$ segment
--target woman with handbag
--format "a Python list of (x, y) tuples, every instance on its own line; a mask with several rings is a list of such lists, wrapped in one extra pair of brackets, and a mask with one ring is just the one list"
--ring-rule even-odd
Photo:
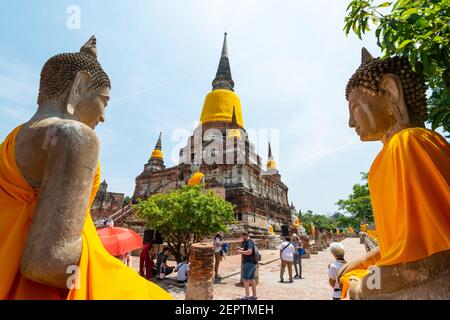
[(297, 235), (298, 234), (293, 234), (292, 241), (293, 246), (294, 244), (295, 251), (294, 256), (294, 260), (293, 262), (295, 270), (295, 274), (294, 278), (303, 279), (302, 274), (302, 263), (301, 265), (302, 256), (304, 253), (304, 251), (302, 243)]

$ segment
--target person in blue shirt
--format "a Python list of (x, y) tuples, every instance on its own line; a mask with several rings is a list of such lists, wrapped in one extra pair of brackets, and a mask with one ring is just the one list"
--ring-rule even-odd
[[(255, 258), (254, 246), (254, 242), (250, 238), (248, 232), (244, 231), (242, 234), (243, 243), (243, 247), (238, 247), (238, 253), (242, 255), (243, 264), (242, 273), (242, 278), (245, 290), (246, 295), (241, 299), (246, 300), (257, 300), (256, 289), (256, 272), (257, 262)], [(252, 291), (253, 295), (250, 297), (250, 286), (252, 287)]]

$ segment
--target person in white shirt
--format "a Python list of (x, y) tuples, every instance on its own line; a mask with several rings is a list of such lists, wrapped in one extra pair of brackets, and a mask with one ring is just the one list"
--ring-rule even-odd
[(188, 278), (189, 267), (189, 263), (186, 261), (186, 257), (184, 260), (179, 263), (178, 264), (175, 270), (177, 273), (176, 277), (178, 283), (186, 283)]
[(284, 272), (287, 265), (289, 277), (289, 282), (293, 282), (292, 272), (292, 268), (294, 259), (295, 249), (293, 245), (290, 240), (290, 237), (286, 237), (284, 242), (281, 244), (280, 249), (281, 268), (280, 271), (280, 282), (284, 282)]
[(222, 249), (222, 235), (218, 232), (214, 238), (214, 246), (215, 266), (214, 264), (215, 280), (216, 282), (220, 282), (221, 278), (218, 272), (219, 272), (219, 265), (222, 259), (223, 252)]
[(345, 248), (341, 243), (337, 242), (330, 243), (330, 250), (336, 260), (329, 265), (328, 273), (329, 281), (330, 286), (333, 288), (332, 299), (335, 300), (340, 300), (341, 296), (341, 290), (339, 284), (337, 280), (337, 275), (339, 271), (346, 262), (344, 258), (345, 252)]

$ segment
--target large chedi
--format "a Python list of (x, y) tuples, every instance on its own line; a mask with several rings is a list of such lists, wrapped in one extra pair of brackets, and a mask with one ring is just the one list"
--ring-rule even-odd
[(144, 198), (159, 192), (163, 192), (189, 184), (205, 183), (207, 188), (214, 189), (219, 195), (236, 205), (236, 219), (241, 221), (240, 225), (255, 232), (267, 232), (267, 225), (273, 225), (276, 231), (281, 231), (283, 225), (288, 227), (291, 219), (288, 198), (288, 188), (281, 180), (269, 146), (269, 157), (266, 170), (262, 167), (261, 157), (256, 154), (254, 145), (249, 141), (244, 125), (240, 100), (234, 89), (228, 54), (227, 37), (226, 32), (217, 73), (212, 83), (212, 91), (207, 94), (204, 102), (199, 125), (188, 139), (186, 146), (180, 150), (180, 161), (176, 167), (164, 168), (161, 147), (161, 137), (142, 173), (136, 179), (136, 186), (133, 199)]

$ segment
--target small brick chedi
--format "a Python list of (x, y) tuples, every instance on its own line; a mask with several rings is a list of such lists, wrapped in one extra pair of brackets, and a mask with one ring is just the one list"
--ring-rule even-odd
[(227, 36), (225, 32), (222, 51), (216, 76), (212, 83), (212, 90), (206, 96), (200, 118), (200, 123), (179, 153), (179, 164), (167, 169), (164, 164), (161, 139), (161, 133), (153, 151), (141, 174), (136, 179), (136, 185), (133, 197), (133, 202), (139, 198), (143, 199), (153, 194), (167, 191), (183, 186), (194, 174), (201, 172), (206, 187), (214, 190), (220, 196), (236, 205), (236, 217), (239, 222), (238, 226), (245, 228), (254, 233), (267, 233), (268, 226), (272, 225), (277, 232), (281, 231), (283, 225), (289, 227), (291, 220), (291, 214), (288, 199), (288, 187), (282, 182), (269, 143), (267, 166), (263, 169), (261, 157), (256, 154), (254, 144), (250, 142), (244, 125), (240, 100), (238, 96), (234, 91), (234, 81), (232, 80), (228, 55)]
[(91, 215), (94, 221), (100, 220), (106, 218), (123, 208), (124, 194), (122, 193), (109, 192), (107, 189), (108, 185), (105, 180), (100, 184), (99, 189), (93, 202), (91, 206)]

